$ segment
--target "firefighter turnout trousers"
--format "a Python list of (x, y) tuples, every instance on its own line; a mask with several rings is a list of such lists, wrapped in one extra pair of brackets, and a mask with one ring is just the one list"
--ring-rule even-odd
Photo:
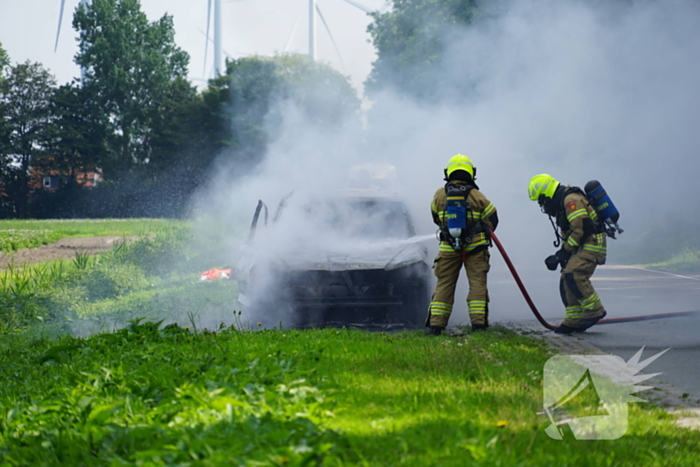
[(560, 293), (565, 309), (565, 318), (562, 324), (574, 328), (580, 327), (580, 319), (596, 318), (605, 315), (605, 310), (598, 295), (594, 289), (590, 280), (598, 264), (594, 257), (577, 252), (571, 256), (561, 275), (560, 282)]
[(489, 262), (490, 256), (489, 250), (485, 249), (474, 253), (464, 255), (454, 251), (440, 251), (435, 260), (434, 273), (437, 279), (436, 287), (432, 297), (429, 309), (429, 325), (446, 327), (448, 323), (453, 307), (456, 286), (463, 264), (466, 271), (469, 287), (467, 301), (470, 319), (472, 324), (483, 324), (488, 325), (488, 305), (487, 274), (490, 268)]

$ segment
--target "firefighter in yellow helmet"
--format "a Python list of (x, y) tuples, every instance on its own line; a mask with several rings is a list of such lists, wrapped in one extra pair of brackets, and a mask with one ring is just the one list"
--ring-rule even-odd
[(600, 223), (595, 209), (591, 206), (585, 193), (578, 187), (563, 186), (550, 175), (541, 174), (533, 177), (530, 181), (528, 189), (530, 199), (538, 202), (543, 212), (556, 219), (556, 224), (559, 229), (555, 246), (563, 243), (561, 249), (546, 259), (545, 263), (548, 269), (555, 270), (561, 265), (560, 289), (561, 297), (565, 307), (565, 320), (553, 331), (563, 334), (584, 331), (594, 325), (607, 314), (598, 295), (592, 285), (590, 279), (598, 264), (606, 264), (606, 234)]
[(479, 190), (474, 180), (476, 170), (471, 160), (466, 156), (459, 154), (450, 159), (444, 172), (446, 184), (437, 190), (431, 204), (432, 218), (440, 230), (440, 239), (439, 252), (434, 263), (434, 273), (438, 280), (430, 303), (426, 334), (439, 335), (447, 326), (453, 307), (455, 291), (461, 268), (465, 268), (469, 284), (469, 291), (467, 301), (472, 330), (485, 330), (488, 326), (488, 302), (487, 277), (490, 255), (488, 250), (490, 243), (486, 227), (494, 230), (499, 222), (495, 207)]

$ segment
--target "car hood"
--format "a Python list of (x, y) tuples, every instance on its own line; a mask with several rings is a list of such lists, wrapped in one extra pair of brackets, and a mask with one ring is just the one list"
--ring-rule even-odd
[(427, 262), (427, 248), (423, 245), (402, 240), (391, 242), (383, 242), (374, 244), (346, 246), (341, 244), (336, 248), (318, 246), (314, 249), (279, 252), (267, 255), (265, 259), (259, 257), (257, 261), (268, 261), (277, 267), (289, 270), (303, 270), (334, 271), (380, 269), (389, 270), (398, 269), (419, 262)]

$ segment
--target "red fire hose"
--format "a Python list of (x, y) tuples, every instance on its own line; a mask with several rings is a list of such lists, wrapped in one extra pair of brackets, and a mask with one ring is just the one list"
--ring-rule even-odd
[(538, 311), (523, 284), (509, 257), (500, 241), (493, 231), (489, 231), (490, 235), (497, 247), (508, 267), (522, 293), (531, 310), (540, 323), (547, 329), (552, 330), (557, 327), (546, 322)]
[[(556, 326), (549, 324), (541, 315), (535, 306), (503, 246), (498, 238), (493, 231), (488, 231), (491, 237), (497, 247), (508, 267), (522, 293), (531, 310), (539, 322), (547, 329), (552, 330), (556, 328)], [(642, 316), (605, 319), (601, 320), (596, 324), (612, 324), (660, 319), (684, 316), (700, 313), (700, 311), (688, 311), (684, 312), (680, 312), (666, 313)]]
[(615, 318), (609, 319), (605, 319), (598, 321), (597, 325), (604, 324), (614, 324), (627, 322), (631, 322), (653, 320), (668, 318), (687, 316), (700, 313), (700, 311), (695, 311), (675, 312), (658, 314), (630, 317)]

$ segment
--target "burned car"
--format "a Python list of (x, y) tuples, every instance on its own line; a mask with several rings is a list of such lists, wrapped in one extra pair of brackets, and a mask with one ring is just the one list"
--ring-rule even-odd
[(414, 227), (409, 211), (400, 199), (373, 191), (345, 190), (316, 197), (292, 193), (281, 201), (272, 219), (268, 222), (267, 206), (260, 200), (255, 212), (249, 235), (236, 271), (240, 289), (239, 301), (247, 311), (248, 320), (270, 326), (283, 325), (287, 327), (348, 326), (388, 328), (395, 327), (418, 327), (424, 324), (430, 297), (431, 277), (425, 246), (416, 241)]

